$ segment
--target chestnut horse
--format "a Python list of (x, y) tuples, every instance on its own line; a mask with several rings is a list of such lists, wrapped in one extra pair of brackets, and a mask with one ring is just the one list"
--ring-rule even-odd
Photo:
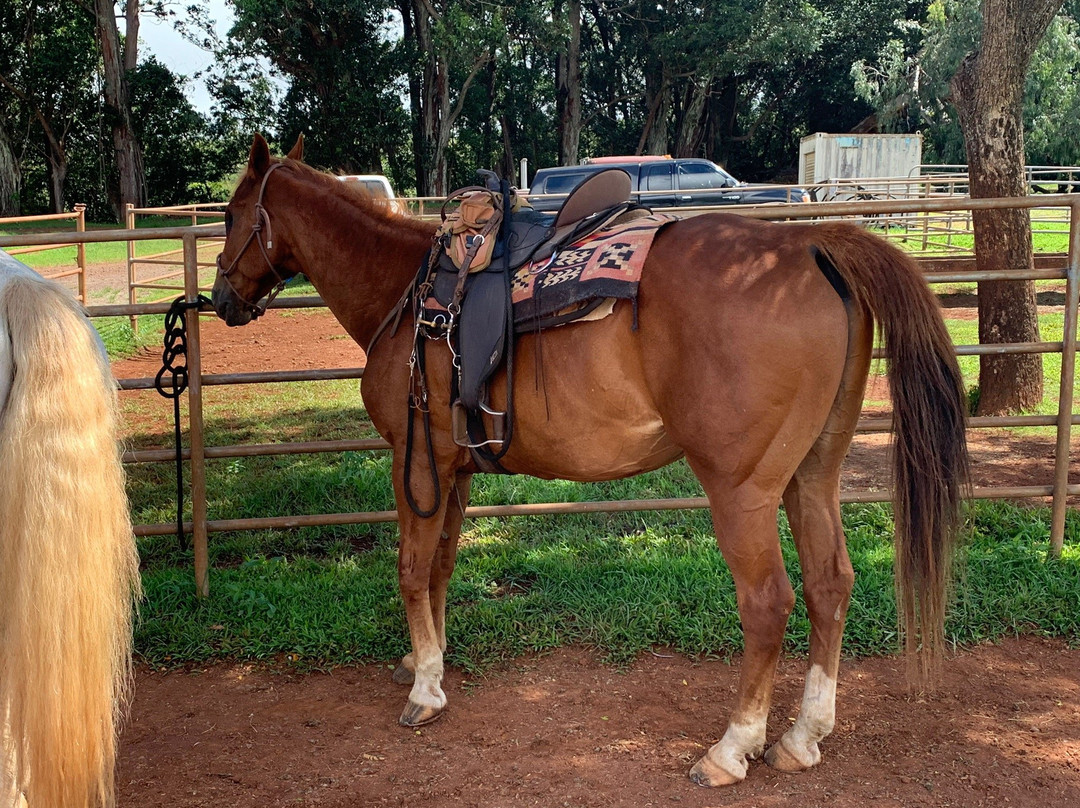
[[(583, 481), (608, 480), (646, 472), (685, 456), (709, 499), (717, 542), (733, 574), (745, 644), (738, 695), (725, 734), (690, 771), (701, 785), (731, 784), (745, 777), (749, 760), (763, 753), (773, 677), (794, 595), (782, 561), (776, 520), (783, 501), (799, 553), (812, 632), (806, 690), (797, 721), (764, 756), (780, 770), (801, 771), (820, 762), (819, 742), (833, 729), (836, 682), (844, 622), (853, 582), (838, 502), (840, 466), (856, 428), (871, 360), (874, 324), (882, 331), (894, 409), (898, 596), (908, 651), (921, 645), (925, 661), (940, 653), (946, 581), (967, 462), (962, 379), (935, 299), (910, 258), (852, 224), (771, 224), (734, 215), (712, 214), (676, 221), (659, 233), (643, 268), (634, 329), (632, 305), (620, 300), (608, 318), (520, 337), (517, 348), (518, 367), (542, 366), (543, 386), (529, 373), (516, 376), (514, 442), (501, 462), (510, 472)], [(247, 167), (226, 210), (226, 236), (213, 293), (215, 310), (229, 325), (243, 326), (260, 313), (259, 300), (281, 281), (304, 272), (349, 334), (366, 348), (413, 279), (432, 240), (433, 225), (404, 217), (302, 163), (302, 139), (284, 160), (271, 157), (264, 139), (256, 135)], [(447, 705), (442, 688), (446, 596), (475, 464), (451, 438), (451, 358), (446, 342), (428, 343), (427, 364), (434, 484), (426, 450), (411, 453), (411, 481), (416, 503), (437, 505), (434, 515), (421, 517), (406, 504), (406, 443), (410, 417), (417, 435), (424, 434), (420, 416), (407, 408), (414, 331), (407, 311), (397, 331), (384, 331), (370, 349), (363, 381), (363, 398), (372, 422), (393, 447), (393, 480), (400, 526), (399, 581), (413, 647), (393, 676), (412, 688), (400, 722), (413, 727), (437, 718)], [(505, 375), (492, 386), (493, 405), (506, 401)]]
[(116, 387), (101, 341), (71, 293), (0, 251), (0, 808), (99, 808), (113, 804), (116, 722), (125, 703), (129, 685), (133, 602), (139, 591), (138, 559), (130, 523), (117, 437)]

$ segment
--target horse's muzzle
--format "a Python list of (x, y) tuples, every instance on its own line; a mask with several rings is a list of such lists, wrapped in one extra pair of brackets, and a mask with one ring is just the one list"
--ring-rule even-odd
[(253, 318), (253, 312), (248, 304), (240, 299), (227, 283), (219, 277), (216, 281), (212, 290), (211, 298), (216, 314), (230, 327), (247, 325)]

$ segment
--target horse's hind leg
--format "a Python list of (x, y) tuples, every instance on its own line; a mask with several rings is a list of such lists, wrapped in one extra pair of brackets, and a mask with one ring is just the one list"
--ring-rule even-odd
[(776, 522), (778, 493), (760, 492), (752, 498), (741, 496), (735, 488), (707, 485), (718, 544), (733, 575), (744, 636), (744, 649), (737, 702), (724, 735), (691, 770), (690, 777), (695, 783), (708, 786), (728, 785), (745, 779), (749, 759), (757, 758), (764, 749), (767, 719), (775, 670), (788, 617), (794, 604), (794, 594), (782, 560)]
[(836, 687), (843, 631), (854, 579), (854, 574), (846, 549), (838, 498), (838, 478), (835, 473), (816, 469), (819, 458), (812, 456), (796, 475), (785, 493), (784, 502), (799, 554), (803, 577), (803, 589), (811, 625), (810, 656), (801, 709), (794, 725), (768, 751), (764, 759), (771, 767), (786, 771), (802, 771), (820, 762), (821, 756), (818, 744), (834, 727)]
[[(468, 503), (472, 474), (459, 474), (450, 493), (443, 527), (432, 563), (429, 584), (429, 599), (435, 631), (441, 650), (444, 654), (447, 646), (445, 625), (447, 588), (455, 566), (458, 542), (464, 517), (464, 510)], [(413, 653), (408, 653), (393, 673), (393, 679), (397, 684), (410, 685), (414, 683), (415, 663)]]
[(836, 687), (843, 631), (854, 579), (842, 525), (839, 498), (840, 467), (850, 445), (860, 413), (869, 363), (869, 329), (852, 323), (851, 344), (840, 391), (822, 433), (796, 471), (784, 494), (784, 503), (802, 568), (804, 596), (811, 624), (810, 657), (801, 710), (795, 724), (768, 751), (764, 760), (773, 767), (785, 771), (802, 771), (820, 762), (819, 743), (834, 727)]

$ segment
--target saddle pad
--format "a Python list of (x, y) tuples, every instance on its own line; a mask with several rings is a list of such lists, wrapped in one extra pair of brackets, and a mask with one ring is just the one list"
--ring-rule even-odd
[(671, 216), (647, 215), (614, 225), (591, 234), (554, 254), (550, 259), (522, 266), (515, 271), (511, 283), (514, 318), (518, 323), (547, 317), (583, 302), (603, 298), (634, 299), (644, 263), (656, 234), (668, 223), (676, 220)]

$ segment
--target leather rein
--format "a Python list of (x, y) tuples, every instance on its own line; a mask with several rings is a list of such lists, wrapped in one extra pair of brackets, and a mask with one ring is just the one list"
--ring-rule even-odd
[[(272, 230), (270, 217), (263, 204), (268, 179), (273, 172), (286, 164), (278, 162), (271, 165), (263, 178), (255, 208), (255, 219), (249, 235), (239, 251), (227, 268), (223, 267), (223, 252), (217, 256), (216, 263), (219, 274), (247, 311), (251, 312), (252, 318), (256, 319), (265, 313), (266, 308), (284, 288), (288, 280), (275, 267), (268, 254), (268, 250), (273, 248)], [(229, 275), (236, 270), (238, 263), (253, 242), (256, 243), (267, 265), (277, 282), (267, 295), (261, 300), (252, 301), (240, 294)], [(266, 236), (265, 241), (258, 236), (265, 228)]]

